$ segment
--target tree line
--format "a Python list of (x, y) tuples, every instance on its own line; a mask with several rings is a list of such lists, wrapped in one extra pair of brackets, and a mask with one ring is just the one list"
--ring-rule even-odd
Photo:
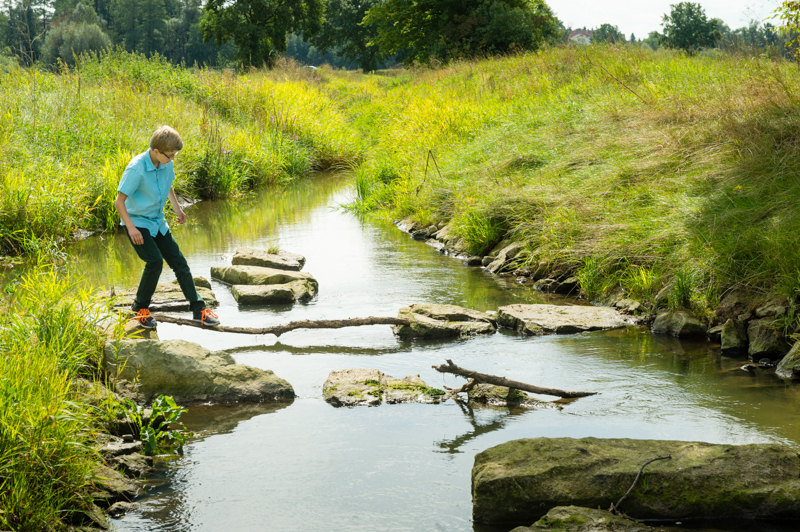
[[(14, 55), (27, 64), (72, 65), (81, 54), (116, 47), (150, 56), (160, 54), (176, 64), (203, 65), (271, 66), (278, 58), (287, 53), (306, 63), (330, 62), (335, 66), (358, 67), (366, 71), (399, 62), (428, 64), (458, 59), (535, 50), (547, 43), (567, 42), (571, 28), (565, 28), (544, 0), (6, 0), (0, 15), (0, 44), (6, 53)], [(756, 22), (733, 31), (719, 19), (708, 19), (700, 3), (686, 2), (675, 3), (663, 18), (662, 32), (651, 32), (645, 39), (627, 38), (616, 25), (604, 24), (593, 31), (593, 42), (640, 43), (655, 49), (662, 47), (684, 49), (689, 55), (706, 48), (743, 49), (793, 47), (789, 54), (797, 51), (796, 25), (800, 2), (788, 0), (776, 12), (786, 24), (781, 28)]]

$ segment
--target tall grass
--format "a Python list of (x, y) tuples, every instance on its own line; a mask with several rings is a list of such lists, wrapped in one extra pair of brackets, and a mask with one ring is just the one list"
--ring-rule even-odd
[(91, 501), (82, 502), (87, 484), (93, 477), (93, 471), (100, 459), (93, 447), (93, 438), (104, 415), (102, 408), (90, 405), (76, 381), (79, 377), (92, 378), (102, 349), (102, 341), (96, 327), (101, 316), (93, 297), (82, 287), (65, 279), (53, 268), (41, 267), (6, 286), (7, 300), (3, 303), (5, 324), (0, 330), (0, 462), (0, 522), (4, 529), (27, 531), (55, 529), (68, 520), (71, 514)]
[[(504, 229), (502, 237), (524, 240), (532, 251), (529, 261), (564, 265), (582, 274), (592, 295), (620, 286), (633, 296), (652, 301), (661, 286), (681, 287), (671, 302), (705, 308), (732, 287), (796, 297), (798, 290), (800, 212), (795, 208), (800, 167), (800, 73), (790, 62), (721, 54), (716, 57), (689, 57), (667, 51), (652, 52), (634, 47), (594, 46), (552, 49), (508, 58), (460, 63), (390, 79), (367, 77), (329, 83), (328, 93), (350, 104), (352, 121), (372, 143), (360, 179), (359, 209), (454, 224), (474, 250), (486, 249), (482, 220), (496, 220)], [(425, 153), (435, 151), (442, 174), (425, 172)], [(390, 168), (397, 178), (379, 186), (377, 177)], [(597, 275), (613, 274), (618, 282), (601, 283)], [(614, 263), (609, 273), (585, 267)], [(683, 272), (694, 271), (694, 281), (687, 288)]]
[(57, 248), (66, 243), (77, 229), (112, 229), (119, 221), (113, 205), (120, 176), (130, 158), (146, 150), (150, 135), (160, 124), (168, 123), (182, 134), (186, 145), (176, 160), (176, 191), (205, 199), (243, 195), (255, 188), (288, 182), (306, 175), (312, 169), (349, 167), (361, 160), (362, 148), (357, 136), (333, 103), (299, 69), (287, 64), (282, 78), (266, 73), (240, 74), (178, 68), (157, 57), (149, 59), (120, 51), (113, 51), (80, 59), (75, 69), (54, 73), (8, 65), (0, 71), (0, 155), (0, 253), (25, 253), (49, 246)]

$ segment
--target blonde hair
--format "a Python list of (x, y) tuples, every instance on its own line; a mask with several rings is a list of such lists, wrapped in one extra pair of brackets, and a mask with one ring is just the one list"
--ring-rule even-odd
[(183, 142), (177, 131), (168, 126), (165, 125), (158, 128), (153, 134), (150, 141), (150, 148), (155, 149), (162, 153), (169, 152), (175, 152), (180, 151), (183, 147)]

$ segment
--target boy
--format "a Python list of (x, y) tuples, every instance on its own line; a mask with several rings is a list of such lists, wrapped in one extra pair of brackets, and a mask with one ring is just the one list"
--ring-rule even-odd
[(149, 311), (151, 299), (156, 289), (165, 259), (175, 274), (185, 298), (189, 301), (194, 320), (200, 321), (202, 325), (214, 326), (219, 324), (218, 317), (206, 307), (203, 299), (198, 295), (190, 269), (171, 233), (164, 217), (164, 207), (168, 198), (180, 224), (185, 222), (186, 216), (179, 203), (172, 188), (174, 177), (173, 159), (183, 147), (183, 141), (175, 130), (167, 126), (162, 126), (155, 131), (150, 140), (150, 148), (132, 159), (124, 171), (119, 185), (115, 206), (121, 217), (121, 221), (137, 254), (146, 263), (132, 308), (140, 325), (146, 328), (155, 328), (157, 323)]

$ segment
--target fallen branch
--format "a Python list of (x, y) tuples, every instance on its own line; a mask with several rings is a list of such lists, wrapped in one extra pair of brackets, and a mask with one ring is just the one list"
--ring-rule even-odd
[[(450, 373), (473, 379), (477, 382), (482, 382), (537, 394), (550, 395), (566, 398), (576, 398), (594, 395), (598, 392), (582, 392), (568, 391), (550, 388), (541, 387), (488, 374), (484, 374), (458, 367), (449, 359), (447, 359), (447, 365), (431, 366), (438, 371), (444, 373)], [(450, 393), (457, 393), (455, 390)], [(468, 384), (461, 388), (465, 388)]]
[(620, 505), (630, 493), (634, 488), (638, 481), (645, 467), (652, 462), (660, 460), (671, 459), (671, 455), (666, 455), (664, 456), (656, 457), (644, 463), (641, 467), (629, 489), (627, 491), (616, 504), (612, 503), (608, 511), (615, 513), (621, 517), (628, 518), (618, 509)]
[(458, 388), (451, 388), (447, 386), (442, 387), (453, 395), (464, 392), (468, 392), (474, 388), (479, 382), (474, 379), (475, 378), (471, 379), (465, 384)]
[(277, 336), (296, 329), (332, 329), (357, 326), (376, 325), (410, 325), (409, 319), (389, 317), (371, 317), (336, 320), (304, 320), (292, 322), (282, 325), (260, 328), (239, 327), (218, 325), (214, 327), (204, 326), (198, 321), (158, 314), (152, 315), (157, 321), (195, 327), (218, 332), (261, 335), (270, 334)]

